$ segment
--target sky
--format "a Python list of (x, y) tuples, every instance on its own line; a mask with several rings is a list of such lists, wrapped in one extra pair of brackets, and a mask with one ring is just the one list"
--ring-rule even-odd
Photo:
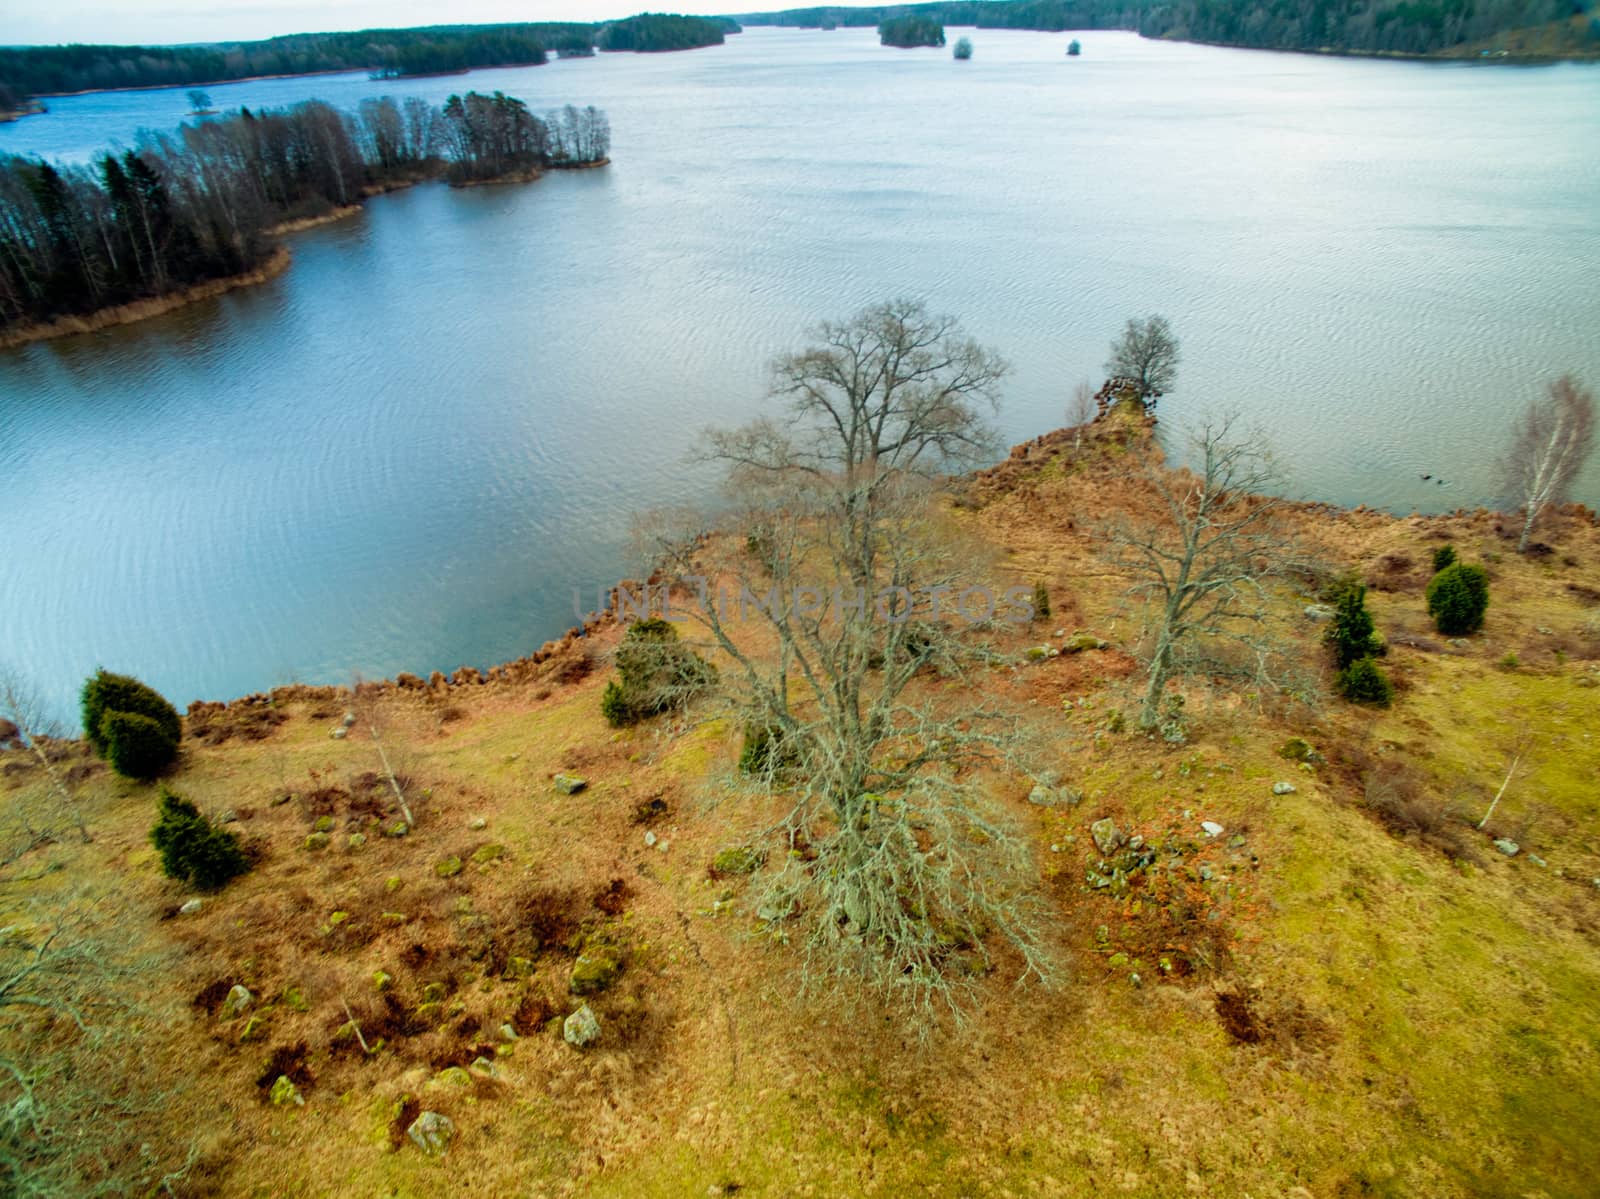
[(737, 3), (721, 9), (715, 0), (707, 4), (668, 4), (643, 0), (452, 0), (447, 4), (410, 0), (133, 0), (0, 0), (0, 44), (49, 44), (69, 42), (169, 44), (200, 41), (247, 40), (301, 32), (355, 30), (362, 28), (531, 21), (599, 21), (646, 11), (734, 12)]

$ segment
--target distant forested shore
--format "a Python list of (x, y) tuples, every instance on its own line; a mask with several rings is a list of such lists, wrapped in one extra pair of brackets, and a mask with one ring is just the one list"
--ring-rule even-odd
[(380, 78), (456, 73), (479, 68), (542, 65), (552, 53), (562, 57), (590, 55), (596, 50), (647, 52), (689, 49), (719, 44), (741, 28), (733, 19), (643, 14), (617, 21), (597, 23), (534, 23), (436, 27), (287, 35), (259, 41), (177, 46), (68, 45), (0, 48), (0, 110), (22, 112), (31, 97), (128, 88), (173, 87), (275, 77), (364, 70)]
[(1591, 0), (1355, 0), (940, 0), (930, 3), (868, 7), (824, 6), (738, 14), (737, 19), (748, 26), (774, 25), (807, 28), (872, 27), (913, 18), (945, 25), (1045, 31), (1112, 29), (1135, 31), (1146, 37), (1220, 44), (1245, 48), (1316, 51), (1324, 53), (1541, 59), (1600, 57), (1600, 14)]
[(371, 195), (439, 176), (457, 185), (533, 177), (543, 170), (596, 165), (608, 159), (611, 127), (602, 110), (570, 106), (538, 117), (519, 98), (470, 92), (436, 107), (416, 97), (365, 99), (354, 113), (315, 100), (185, 125), (174, 134), (143, 135), (135, 149), (101, 155), (90, 165), (64, 167), (35, 158), (0, 155), (0, 346), (134, 319), (173, 307), (172, 300), (216, 295), (219, 281), (252, 281), (282, 267), (281, 231), (343, 212)]

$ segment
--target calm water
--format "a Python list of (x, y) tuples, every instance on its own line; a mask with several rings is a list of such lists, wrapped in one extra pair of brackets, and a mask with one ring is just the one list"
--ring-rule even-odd
[[(274, 282), (129, 328), (0, 354), (0, 501), (10, 542), (0, 588), (1, 654), (46, 687), (62, 709), (96, 663), (141, 674), (177, 701), (237, 694), (276, 683), (490, 664), (528, 651), (573, 622), (573, 597), (625, 572), (628, 513), (705, 495), (709, 480), (684, 460), (698, 428), (745, 419), (762, 408), (766, 362), (812, 322), (900, 292), (922, 296), (1013, 360), (1001, 425), (1011, 441), (1057, 426), (1075, 381), (1101, 378), (1107, 342), (1130, 313), (1165, 312), (1185, 342), (1180, 386), (1162, 405), (1172, 429), (1197, 412), (1238, 409), (1266, 429), (1302, 496), (1410, 510), (1474, 505), (1493, 494), (1491, 459), (1515, 408), (1563, 370), (1600, 385), (1600, 67), (1523, 70), (1336, 60), (1144, 42), (1129, 34), (1085, 33), (1083, 59), (1064, 58), (1065, 35), (975, 32), (976, 59), (879, 49), (870, 33), (752, 30), (717, 49), (667, 56), (614, 56), (396, 85), (347, 75), (210, 87), (219, 107), (283, 104), (314, 95), (350, 107), (366, 94), (504, 89), (539, 107), (593, 102), (611, 113), (614, 166), (519, 186), (454, 192), (433, 185), (373, 201), (360, 217), (293, 237), (294, 266)], [(71, 159), (181, 119), (187, 103), (177, 90), (59, 98), (48, 115), (0, 127), (0, 149)], [(1590, 471), (1581, 498), (1600, 504), (1600, 473)]]

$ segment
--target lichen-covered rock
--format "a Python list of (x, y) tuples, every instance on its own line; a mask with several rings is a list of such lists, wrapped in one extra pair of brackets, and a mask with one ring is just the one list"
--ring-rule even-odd
[(226, 1020), (235, 1018), (243, 1013), (251, 1004), (254, 1000), (254, 996), (247, 988), (240, 984), (235, 984), (230, 989), (221, 1006), (220, 1013), (220, 1018)]
[(335, 823), (332, 817), (327, 814), (318, 818), (314, 825), (314, 831), (324, 833), (331, 833), (335, 827)]
[(712, 871), (719, 875), (744, 875), (752, 873), (760, 867), (766, 858), (764, 852), (749, 846), (726, 847), (715, 855), (712, 862)]
[(457, 856), (452, 855), (435, 865), (435, 874), (441, 878), (449, 878), (461, 873), (463, 866), (461, 859)]
[(508, 981), (516, 981), (529, 977), (533, 972), (533, 961), (526, 957), (511, 955), (508, 960), (501, 976)]
[(406, 837), (410, 830), (410, 826), (404, 819), (397, 819), (384, 828), (384, 836), (394, 838)]
[(1315, 752), (1312, 746), (1305, 739), (1298, 737), (1294, 737), (1287, 740), (1277, 751), (1280, 757), (1290, 761), (1303, 762), (1311, 760)]
[(496, 1078), (500, 1074), (493, 1060), (480, 1055), (474, 1059), (468, 1068), (471, 1074), (489, 1078)]
[(330, 835), (325, 832), (313, 832), (306, 837), (305, 848), (309, 851), (317, 851), (327, 848), (330, 842)]
[(621, 956), (615, 948), (608, 945), (591, 943), (580, 954), (573, 966), (568, 986), (572, 994), (582, 996), (597, 994), (609, 988), (619, 977), (622, 969)]
[(1201, 828), (1208, 838), (1214, 838), (1220, 836), (1225, 830), (1223, 825), (1213, 821), (1201, 821)]
[(442, 1002), (448, 993), (444, 983), (435, 981), (427, 984), (423, 987), (422, 995), (425, 1002), (432, 1003)]
[(479, 865), (485, 865), (499, 859), (504, 853), (504, 846), (492, 843), (481, 847), (472, 854), (472, 861)]
[(458, 1066), (452, 1066), (444, 1069), (435, 1074), (429, 1085), (437, 1087), (462, 1089), (470, 1087), (472, 1083), (471, 1076), (468, 1071)]
[(1277, 796), (1281, 796), (1295, 793), (1297, 789), (1292, 783), (1285, 781), (1278, 781), (1273, 784), (1272, 789), (1272, 793)]
[(432, 1111), (422, 1111), (407, 1129), (407, 1136), (421, 1151), (430, 1156), (442, 1155), (447, 1151), (455, 1133), (455, 1125), (446, 1115)]
[(585, 1048), (599, 1039), (602, 1031), (598, 1020), (591, 1008), (586, 1004), (567, 1017), (563, 1023), (562, 1030), (564, 1039), (570, 1044), (578, 1048)]
[(273, 1084), (269, 1094), (270, 1102), (275, 1106), (304, 1106), (305, 1101), (298, 1089), (290, 1078), (285, 1075), (280, 1075)]
[(1062, 652), (1072, 654), (1093, 650), (1100, 650), (1108, 648), (1108, 643), (1104, 640), (1087, 633), (1080, 632), (1067, 639), (1062, 645)]
[(585, 789), (588, 785), (587, 780), (580, 777), (562, 773), (554, 775), (552, 780), (557, 790), (566, 795), (573, 795)]
[(361, 848), (366, 842), (366, 837), (363, 833), (357, 832), (349, 835), (347, 839), (347, 848), (353, 851)]
[(373, 982), (374, 988), (377, 992), (381, 993), (389, 990), (392, 985), (392, 975), (381, 969), (374, 972), (373, 976)]
[(285, 988), (282, 994), (282, 1001), (288, 1007), (297, 1012), (308, 1012), (310, 1006), (304, 991), (300, 986), (291, 984)]
[(1125, 843), (1126, 837), (1110, 818), (1103, 818), (1091, 824), (1090, 831), (1096, 846), (1102, 854), (1109, 855)]
[(203, 900), (197, 897), (189, 900), (180, 906), (178, 910), (180, 915), (190, 915), (199, 912), (203, 906)]
[(1508, 838), (1500, 838), (1493, 842), (1495, 848), (1508, 857), (1514, 856), (1520, 851), (1520, 847), (1518, 843)]

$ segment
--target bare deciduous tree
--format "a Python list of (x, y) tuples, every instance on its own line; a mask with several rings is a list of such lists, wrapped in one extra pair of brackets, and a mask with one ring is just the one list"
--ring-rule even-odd
[(1095, 390), (1091, 382), (1084, 380), (1075, 385), (1066, 409), (1066, 425), (1075, 431), (1074, 450), (1081, 448), (1083, 429), (1095, 419), (1096, 411)]
[[(47, 751), (44, 741), (60, 738), (60, 727), (45, 715), (47, 708), (45, 701), (12, 670), (0, 667), (0, 715), (17, 727), (15, 739), (29, 751), (44, 771), (57, 814), (73, 822), (81, 841), (91, 840), (81, 806), (65, 774)], [(33, 830), (41, 840), (48, 840), (51, 834), (47, 828)], [(51, 819), (45, 822), (47, 826), (55, 822)]]
[(1522, 510), (1524, 517), (1517, 549), (1524, 552), (1539, 516), (1550, 506), (1563, 502), (1593, 449), (1595, 421), (1595, 397), (1568, 375), (1550, 383), (1546, 398), (1530, 403), (1515, 427), (1515, 440), (1502, 466), (1508, 500)]
[(5, 899), (5, 926), (0, 928), (0, 1193), (21, 1196), (150, 1193), (175, 1181), (197, 1157), (192, 1143), (182, 1143), (183, 1129), (171, 1120), (169, 1098), (153, 1081), (137, 1041), (139, 1026), (131, 999), (168, 965), (163, 961), (130, 957), (113, 924), (127, 897), (95, 896), (79, 889), (58, 897), (15, 904)]
[(356, 727), (364, 728), (373, 744), (383, 776), (396, 800), (397, 806), (409, 831), (415, 829), (415, 820), (397, 769), (397, 747), (390, 736), (389, 722), (377, 687), (365, 683), (357, 673), (351, 682), (352, 710), (357, 718)]
[(1139, 381), (1144, 399), (1169, 392), (1175, 382), (1180, 355), (1179, 342), (1165, 317), (1153, 315), (1141, 320), (1130, 317), (1121, 335), (1112, 343), (1112, 355), (1105, 368), (1114, 376), (1125, 376)]
[(1282, 481), (1258, 440), (1234, 435), (1232, 418), (1202, 424), (1189, 439), (1196, 468), (1169, 471), (1149, 462), (1138, 473), (1157, 499), (1163, 519), (1147, 524), (1117, 523), (1106, 533), (1120, 563), (1136, 580), (1129, 591), (1148, 600), (1153, 608), (1147, 653), (1147, 680), (1138, 724), (1148, 730), (1160, 726), (1163, 695), (1170, 679), (1179, 674), (1242, 675), (1279, 687), (1287, 686), (1295, 672), (1284, 656), (1284, 646), (1268, 632), (1267, 581), (1291, 564), (1292, 539), (1278, 519), (1281, 502), (1272, 496)]
[[(929, 671), (955, 675), (976, 650), (955, 610), (982, 557), (960, 545), (932, 500), (941, 468), (966, 461), (993, 442), (976, 400), (989, 404), (1005, 367), (994, 354), (961, 336), (954, 322), (903, 301), (868, 309), (848, 322), (821, 326), (818, 346), (775, 363), (776, 393), (789, 401), (786, 418), (712, 436), (712, 454), (726, 462), (742, 503), (709, 532), (698, 517), (677, 537), (663, 524), (651, 538), (660, 563), (681, 577), (700, 577), (704, 601), (687, 610), (731, 664), (720, 671), (721, 687), (752, 730), (744, 765), (761, 787), (793, 801), (782, 823), (789, 850), (760, 907), (781, 937), (800, 920), (808, 980), (849, 996), (867, 992), (893, 1001), (917, 1031), (928, 1032), (940, 1010), (960, 1011), (960, 997), (1003, 940), (1021, 957), (1023, 977), (1051, 975), (1027, 878), (1026, 846), (991, 809), (971, 772), (1013, 755), (1015, 734), (996, 711), (916, 684)], [(994, 616), (991, 601), (966, 592), (970, 616)]]

